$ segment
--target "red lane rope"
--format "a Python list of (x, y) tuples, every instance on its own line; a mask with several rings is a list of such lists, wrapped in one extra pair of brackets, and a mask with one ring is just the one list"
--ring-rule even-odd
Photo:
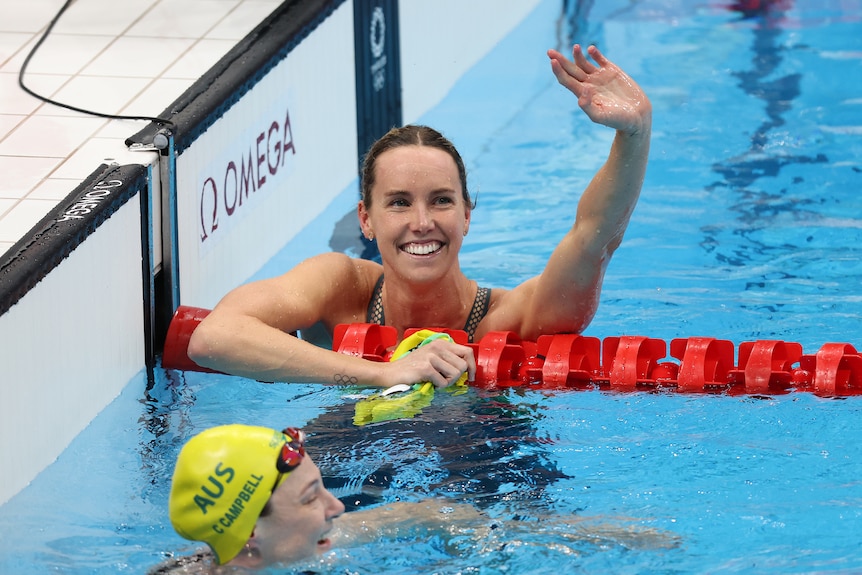
[[(825, 343), (815, 354), (805, 354), (800, 343), (777, 340), (760, 340), (741, 343), (736, 350), (733, 342), (709, 337), (678, 338), (669, 341), (641, 336), (594, 337), (570, 334), (540, 336), (536, 342), (522, 341), (514, 332), (491, 332), (475, 343), (468, 343), (465, 331), (431, 328), (449, 334), (456, 342), (473, 348), (477, 366), (476, 378), (469, 384), (483, 388), (523, 387), (537, 389), (603, 389), (615, 391), (654, 391), (764, 395), (807, 392), (826, 397), (862, 395), (862, 356), (850, 343)], [(333, 350), (373, 361), (387, 361), (397, 342), (397, 331), (392, 326), (359, 323), (338, 325), (333, 335)], [(162, 361), (163, 368), (212, 372), (195, 364), (187, 355), (188, 340), (197, 325), (210, 311), (181, 305), (169, 326)]]

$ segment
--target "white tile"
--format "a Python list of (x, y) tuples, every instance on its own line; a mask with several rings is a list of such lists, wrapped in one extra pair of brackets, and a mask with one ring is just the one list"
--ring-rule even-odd
[(81, 181), (77, 179), (64, 179), (50, 178), (43, 181), (39, 184), (27, 195), (27, 199), (38, 200), (50, 200), (57, 203), (63, 200), (81, 184)]
[(195, 44), (160, 76), (164, 78), (182, 78), (190, 80), (189, 86), (197, 79), (218, 62), (220, 58), (232, 49), (237, 43), (233, 40), (212, 40), (202, 39)]
[(76, 117), (66, 116), (31, 116), (0, 143), (0, 155), (9, 156), (18, 156), (64, 158), (77, 149), (107, 121), (103, 119), (80, 116)]
[(0, 198), (0, 218), (2, 218), (7, 212), (11, 210), (13, 206), (17, 203), (18, 200), (14, 199)]
[(122, 139), (94, 138), (89, 140), (72, 154), (51, 174), (53, 178), (68, 179), (77, 179), (82, 181), (88, 177), (102, 164), (148, 164), (148, 157), (145, 153), (129, 151)]
[(64, 3), (64, 0), (28, 0), (24, 1), (14, 0), (1, 0), (0, 5), (0, 30), (6, 31), (29, 32), (38, 32), (45, 28)]
[(123, 115), (134, 115), (138, 114), (150, 116), (158, 116), (165, 110), (189, 88), (194, 83), (184, 79), (160, 79), (155, 81), (139, 94), (137, 98), (123, 111)]
[[(27, 117), (23, 115), (0, 114), (0, 140), (2, 140), (5, 135), (10, 132), (22, 122)], [(0, 110), (2, 110), (1, 106)]]
[[(35, 111), (42, 105), (42, 101), (27, 93), (18, 85), (18, 72), (0, 72), (0, 109), (3, 113), (22, 114), (29, 114)], [(59, 87), (70, 78), (63, 76), (26, 74), (23, 82), (27, 88), (39, 95), (50, 98)]]
[[(33, 56), (25, 72), (37, 74), (58, 74), (72, 76), (77, 73), (108, 47), (115, 38), (104, 36), (87, 36), (51, 34)], [(30, 42), (25, 49), (17, 54), (3, 65), (2, 71), (18, 71), (29, 53), (31, 52), (35, 42)]]
[(15, 54), (32, 39), (33, 33), (7, 32), (0, 32), (0, 66)]
[(0, 198), (9, 199), (21, 199), (42, 180), (49, 176), (54, 168), (61, 162), (61, 158), (35, 158), (8, 156), (0, 156), (0, 172), (3, 176), (0, 191)]
[(281, 0), (246, 0), (239, 5), (205, 36), (209, 39), (225, 39), (232, 40), (234, 44), (246, 36), (281, 4)]
[(57, 22), (52, 33), (86, 35), (120, 36), (150, 9), (156, 0), (140, 0), (128, 1), (106, 0), (88, 0), (84, 1), (73, 2)]
[(0, 221), (0, 241), (9, 242), (15, 242), (26, 234), (44, 217), (57, 205), (57, 202), (50, 200), (20, 200)]
[(141, 36), (155, 38), (201, 38), (227, 15), (239, 2), (235, 0), (231, 1), (193, 0), (161, 0), (133, 26), (127, 31), (126, 36)]
[(140, 37), (118, 38), (111, 46), (110, 49), (98, 56), (79, 73), (84, 75), (156, 78), (172, 65), (194, 44), (195, 40), (186, 38), (171, 38), (157, 39)]
[[(129, 78), (115, 77), (111, 78), (79, 75), (73, 78), (52, 97), (53, 101), (74, 106), (78, 108), (103, 114), (117, 114), (139, 95), (138, 94), (151, 82), (146, 78)], [(48, 106), (41, 109), (36, 115), (59, 115), (55, 106)]]

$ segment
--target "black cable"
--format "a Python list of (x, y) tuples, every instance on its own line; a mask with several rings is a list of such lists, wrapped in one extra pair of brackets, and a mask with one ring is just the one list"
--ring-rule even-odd
[(168, 125), (173, 126), (173, 122), (169, 120), (157, 117), (143, 116), (134, 116), (118, 115), (102, 113), (84, 109), (67, 104), (61, 103), (36, 93), (24, 85), (24, 77), (26, 69), (31, 59), (46, 39), (59, 19), (74, 0), (67, 0), (51, 21), (41, 37), (29, 53), (24, 61), (19, 72), (18, 83), (21, 89), (30, 95), (44, 102), (60, 107), (86, 114), (109, 119), (130, 120), (144, 120), (154, 122), (163, 125)]

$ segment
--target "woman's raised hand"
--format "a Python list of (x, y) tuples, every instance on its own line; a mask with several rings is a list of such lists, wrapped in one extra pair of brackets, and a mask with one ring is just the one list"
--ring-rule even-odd
[(610, 61), (594, 46), (588, 47), (588, 52), (595, 64), (586, 59), (580, 45), (573, 46), (573, 60), (568, 59), (556, 50), (548, 50), (553, 72), (560, 83), (578, 97), (578, 104), (592, 121), (615, 129), (630, 135), (634, 135), (649, 127), (651, 120), (651, 104), (642, 89), (621, 69)]

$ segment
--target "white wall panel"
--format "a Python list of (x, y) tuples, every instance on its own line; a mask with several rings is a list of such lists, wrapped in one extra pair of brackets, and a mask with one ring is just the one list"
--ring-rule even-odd
[(66, 259), (4, 314), (0, 318), (0, 377), (3, 381), (0, 402), (0, 459), (3, 463), (0, 505), (25, 486), (45, 467), (52, 462), (81, 430), (121, 391), (128, 381), (144, 368), (143, 292), (141, 283), (140, 214), (138, 198), (134, 198), (121, 207)]
[[(228, 291), (253, 274), (331, 202), (356, 176), (357, 163), (354, 80), (352, 4), (343, 4), (219, 120), (177, 158), (177, 181), (180, 257), (180, 299), (185, 304), (211, 308)], [(286, 154), (273, 174), (268, 167), (276, 163), (274, 144), (261, 164), (255, 190), (238, 201), (232, 186), (224, 186), (225, 176), (232, 181), (234, 171), (241, 174), (243, 162), (257, 164), (257, 154), (267, 154), (266, 142), (274, 121), (281, 125), (273, 135), (283, 135), (286, 115), (290, 118), (290, 140), (296, 153)], [(216, 229), (213, 220), (214, 197), (219, 201)], [(236, 206), (231, 215), (224, 209), (226, 205)], [(212, 194), (213, 181), (219, 186), (218, 194)]]

